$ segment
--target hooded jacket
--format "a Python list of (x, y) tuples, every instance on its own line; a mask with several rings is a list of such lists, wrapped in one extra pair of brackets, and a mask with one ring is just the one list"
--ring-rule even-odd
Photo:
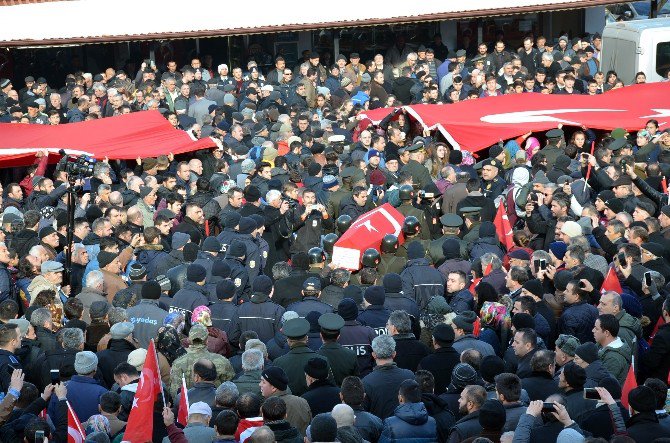
[(437, 439), (437, 426), (434, 418), (430, 417), (424, 403), (405, 403), (398, 406), (394, 411), (394, 415), (384, 420), (384, 427), (379, 442), (399, 442), (410, 441), (415, 443), (430, 442), (435, 442)]
[(624, 383), (631, 363), (631, 357), (632, 351), (618, 336), (614, 341), (609, 344), (598, 351), (598, 356), (607, 371), (611, 373), (618, 381), (622, 387)]

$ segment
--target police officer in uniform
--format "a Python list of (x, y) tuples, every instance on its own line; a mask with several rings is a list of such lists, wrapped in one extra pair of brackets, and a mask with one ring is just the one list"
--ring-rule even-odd
[(359, 371), (358, 364), (356, 355), (353, 351), (342, 346), (338, 341), (340, 330), (345, 326), (345, 321), (340, 315), (332, 313), (328, 313), (320, 316), (318, 322), (321, 329), (321, 336), (323, 344), (317, 352), (328, 359), (336, 384), (340, 386), (343, 380), (348, 376), (359, 376)]
[(426, 185), (418, 194), (416, 207), (424, 213), (430, 234), (429, 238), (434, 239), (438, 238), (442, 233), (442, 226), (440, 223), (440, 215), (442, 215), (442, 194), (436, 184), (431, 182)]
[(302, 291), (302, 300), (292, 303), (287, 306), (286, 310), (296, 312), (301, 318), (305, 318), (307, 314), (313, 311), (319, 312), (321, 314), (329, 313), (333, 312), (333, 307), (319, 300), (319, 298), (321, 291), (321, 280), (317, 277), (309, 277), (304, 281)]
[(436, 267), (442, 264), (445, 258), (442, 246), (445, 240), (452, 238), (458, 240), (460, 247), (460, 257), (467, 257), (467, 251), (464, 243), (458, 236), (460, 228), (463, 224), (463, 219), (456, 214), (449, 213), (441, 216), (439, 220), (442, 226), (442, 236), (435, 240), (431, 241), (429, 248), (429, 254)]
[(266, 265), (270, 247), (267, 241), (262, 237), (265, 227), (264, 225), (265, 221), (264, 217), (258, 214), (252, 214), (251, 217), (256, 223), (257, 227), (255, 231), (251, 234), (254, 241), (260, 252), (260, 257), (261, 263), (259, 267), (259, 273), (264, 273), (265, 267)]
[(407, 259), (407, 248), (410, 243), (414, 241), (419, 241), (427, 251), (430, 246), (429, 240), (420, 239), (421, 226), (420, 225), (419, 219), (413, 216), (407, 216), (403, 224), (402, 230), (405, 237), (405, 242), (399, 246), (396, 256)]
[(324, 263), (324, 269), (329, 269), (330, 262), (332, 264), (333, 249), (335, 244), (339, 238), (337, 234), (333, 233), (328, 233), (323, 237), (322, 242), (324, 252), (328, 255)]
[(309, 262), (309, 268), (308, 272), (311, 273), (320, 275), (323, 279), (327, 278), (328, 274), (331, 271), (325, 267), (326, 259), (326, 255), (323, 249), (319, 247), (314, 247), (308, 250)]
[(481, 207), (464, 207), (459, 209), (460, 214), (464, 220), (465, 230), (460, 233), (463, 235), (462, 241), (466, 244), (466, 250), (468, 245), (472, 243), (479, 238), (479, 228), (481, 224), (480, 217)]
[[(273, 366), (281, 367), (287, 375), (289, 379), (289, 386), (293, 395), (300, 396), (307, 391), (307, 387), (304, 372), (304, 366), (311, 358), (320, 358), (328, 362), (327, 358), (315, 352), (307, 346), (307, 337), (310, 327), (309, 322), (303, 318), (296, 318), (287, 321), (283, 326), (282, 331), (287, 338), (290, 349), (288, 353), (278, 358), (273, 362)], [(332, 375), (328, 378), (332, 379)]]
[(503, 193), (507, 185), (504, 179), (500, 177), (499, 173), (504, 170), (501, 162), (494, 158), (489, 158), (483, 162), (482, 169), (482, 192), (485, 197), (489, 199), (494, 200)]
[(374, 330), (377, 335), (387, 334), (386, 324), (391, 313), (384, 307), (385, 299), (385, 291), (383, 287), (384, 286), (375, 285), (365, 288), (363, 304), (366, 308), (359, 314), (358, 319), (363, 325), (369, 326)]
[(553, 129), (546, 132), (547, 144), (541, 151), (545, 156), (547, 160), (547, 170), (551, 170), (555, 162), (559, 155), (564, 154), (563, 146), (564, 144), (564, 132), (560, 129)]
[(386, 234), (382, 240), (381, 247), (380, 246), (381, 252), (380, 262), (378, 268), (379, 273), (383, 276), (391, 273), (395, 273), (399, 274), (405, 266), (406, 262), (403, 258), (396, 256), (398, 249), (398, 238), (392, 234)]
[(374, 364), (371, 345), (372, 341), (376, 336), (375, 331), (370, 327), (362, 325), (357, 319), (359, 313), (358, 306), (355, 301), (349, 298), (345, 298), (339, 304), (337, 308), (338, 313), (344, 320), (344, 325), (340, 330), (340, 335), (338, 341), (343, 347), (351, 350), (356, 354), (360, 377), (363, 377), (372, 371)]
[(259, 275), (262, 262), (261, 250), (258, 244), (252, 234), (258, 227), (253, 218), (249, 217), (241, 217), (239, 224), (237, 240), (241, 241), (246, 246), (246, 258), (245, 265), (250, 281), (253, 281), (255, 277)]
[[(14, 369), (23, 369), (18, 359), (14, 354), (21, 346), (21, 341), (20, 332), (18, 326), (13, 324), (5, 324), (0, 326), (0, 340), (2, 340), (0, 347), (0, 392), (6, 393), (10, 385), (11, 376)], [(19, 392), (14, 394), (18, 399)]]
[(217, 238), (221, 244), (221, 250), (224, 254), (227, 253), (229, 247), (233, 240), (237, 238), (238, 234), (238, 227), (241, 217), (238, 212), (227, 212), (223, 218), (223, 224), (224, 228), (222, 232), (217, 236)]
[(244, 264), (246, 255), (246, 246), (242, 241), (235, 239), (232, 242), (227, 252), (224, 262), (229, 265), (231, 271), (230, 278), (233, 282), (236, 288), (236, 298), (238, 302), (248, 300), (251, 293), (251, 289), (249, 277), (247, 270)]
[(274, 302), (271, 297), (273, 293), (274, 289), (272, 281), (269, 276), (261, 275), (254, 279), (252, 287), (253, 292), (249, 301), (239, 305), (236, 312), (234, 332), (232, 334), (231, 341), (237, 343), (242, 332), (252, 330), (258, 334), (258, 338), (265, 343), (272, 339), (280, 328), (281, 318), (285, 311), (284, 308)]
[(406, 217), (413, 216), (419, 220), (421, 228), (420, 237), (425, 240), (430, 239), (430, 232), (425, 212), (413, 206), (413, 202), (415, 198), (415, 193), (414, 188), (410, 185), (402, 185), (399, 189), (398, 194), (402, 204), (396, 209)]

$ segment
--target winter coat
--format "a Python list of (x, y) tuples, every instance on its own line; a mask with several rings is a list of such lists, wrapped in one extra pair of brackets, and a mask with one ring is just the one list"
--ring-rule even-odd
[(583, 389), (579, 389), (577, 390), (571, 390), (564, 394), (566, 401), (566, 408), (571, 418), (579, 424), (585, 415), (596, 407), (597, 403), (595, 400), (589, 400), (584, 398), (583, 393)]
[(505, 424), (503, 428), (503, 432), (512, 431), (516, 428), (520, 418), (525, 412), (527, 408), (519, 402), (517, 402), (510, 404), (505, 404), (504, 406), (506, 414), (506, 420)]
[(53, 351), (59, 348), (59, 345), (56, 338), (56, 334), (49, 330), (48, 330), (41, 326), (35, 327), (36, 340), (40, 347), (45, 353)]
[(375, 331), (376, 335), (387, 334), (386, 325), (391, 313), (382, 305), (371, 305), (359, 313), (358, 320), (362, 325), (371, 327)]
[(482, 432), (482, 428), (479, 422), (479, 411), (475, 411), (459, 419), (451, 429), (448, 440), (448, 443), (459, 443), (468, 438), (473, 436), (477, 436)]
[(420, 309), (425, 309), (431, 297), (438, 295), (444, 297), (445, 285), (445, 281), (444, 277), (440, 272), (430, 265), (429, 259), (424, 258), (415, 259), (409, 260), (405, 268), (400, 275), (402, 279), (403, 294), (414, 299)]
[(362, 215), (367, 212), (366, 206), (360, 206), (354, 201), (353, 197), (347, 197), (341, 201), (340, 206), (340, 215), (348, 215), (352, 218), (352, 222)]
[(235, 344), (242, 332), (249, 330), (255, 330), (258, 334), (258, 338), (265, 343), (274, 337), (276, 332), (280, 329), (281, 318), (285, 310), (264, 294), (253, 294), (249, 302), (243, 303), (237, 307), (236, 316), (234, 321), (235, 325), (232, 336), (228, 338)]
[(422, 393), (422, 401), (427, 410), (429, 415), (435, 419), (438, 437), (438, 442), (442, 443), (447, 441), (450, 429), (452, 428), (455, 423), (455, 419), (453, 413), (448, 409), (448, 405), (436, 395), (431, 393)]
[(119, 363), (126, 362), (129, 354), (136, 349), (135, 345), (125, 339), (110, 339), (107, 349), (97, 353), (98, 361), (98, 367), (103, 376), (103, 380), (107, 386), (111, 387), (115, 382), (113, 375), (114, 370)]
[(670, 370), (670, 322), (660, 326), (651, 344), (649, 351), (641, 356), (641, 361), (644, 367), (644, 374), (648, 377), (653, 377), (665, 380)]
[(286, 411), (287, 409), (286, 419), (291, 425), (295, 427), (304, 435), (308, 425), (311, 423), (312, 416), (309, 405), (305, 399), (291, 394), (290, 388), (285, 391), (277, 391), (270, 396), (275, 397), (280, 397), (286, 404)]
[(537, 372), (533, 371), (530, 376), (525, 377), (521, 379), (522, 388), (526, 390), (531, 401), (538, 400), (544, 401), (549, 396), (557, 392), (558, 392), (558, 383), (548, 372), (544, 371)]
[(484, 255), (488, 253), (492, 253), (499, 257), (502, 260), (504, 253), (500, 246), (499, 239), (492, 237), (486, 237), (482, 238), (480, 237), (471, 244), (469, 248), (469, 256), (471, 261), (474, 262), (480, 259)]
[(84, 287), (79, 294), (76, 295), (76, 298), (82, 302), (83, 306), (82, 320), (89, 324), (90, 324), (91, 320), (90, 315), (90, 307), (94, 301), (103, 301), (107, 302), (108, 300), (104, 292), (97, 290), (92, 288)]
[(127, 283), (123, 279), (122, 277), (117, 274), (108, 271), (103, 269), (100, 269), (103, 275), (104, 285), (104, 291), (107, 295), (107, 300), (111, 303), (113, 299), (117, 292), (128, 287)]
[(586, 382), (583, 388), (592, 388), (600, 386), (600, 382), (607, 377), (612, 377), (612, 375), (608, 372), (604, 366), (603, 362), (600, 360), (596, 360), (591, 363), (585, 368), (586, 376)]
[(668, 437), (668, 429), (664, 428), (658, 421), (658, 419), (654, 411), (635, 414), (627, 420), (626, 425), (628, 436), (632, 438), (637, 442), (653, 442), (656, 438)]
[(280, 331), (277, 331), (272, 339), (269, 340), (266, 345), (268, 352), (268, 356), (270, 360), (274, 360), (281, 356), (286, 354), (290, 350), (287, 339)]
[(422, 403), (405, 403), (397, 407), (394, 412), (394, 415), (384, 420), (384, 427), (379, 441), (384, 443), (399, 442), (411, 442), (415, 443), (430, 442), (435, 442), (437, 439), (437, 429), (435, 419), (429, 416), (428, 412), (424, 404)]
[(466, 334), (466, 335), (454, 341), (453, 348), (460, 354), (464, 351), (468, 349), (474, 349), (479, 351), (483, 357), (490, 355), (495, 355), (495, 351), (493, 349), (491, 345), (478, 339), (472, 334)]
[(325, 303), (316, 297), (305, 297), (300, 301), (292, 303), (286, 307), (286, 311), (293, 311), (297, 313), (301, 318), (305, 318), (309, 312), (315, 311), (321, 313), (319, 314), (332, 313), (334, 308), (329, 304)]
[[(76, 355), (79, 350), (66, 350), (59, 346), (59, 348), (46, 354), (42, 354), (43, 360), (37, 363), (42, 366), (37, 367), (35, 374), (38, 379), (37, 385), (39, 389), (43, 389), (47, 385), (51, 384), (51, 376), (50, 371), (53, 369), (58, 369), (62, 380), (69, 380), (75, 373), (74, 364)], [(24, 367), (24, 371), (28, 376), (27, 368)]]
[[(584, 415), (580, 423), (580, 427), (585, 431), (591, 432), (593, 436), (603, 438), (607, 440), (613, 435), (615, 430), (610, 409), (607, 404), (601, 404), (591, 411), (590, 411)], [(624, 421), (629, 420), (629, 413), (627, 409), (621, 405), (620, 401), (617, 401), (616, 406), (619, 410)]]
[(136, 250), (137, 256), (137, 261), (145, 267), (147, 275), (147, 280), (153, 279), (158, 275), (157, 270), (160, 263), (167, 259), (168, 255), (163, 249), (162, 245), (147, 244), (139, 248), (139, 251)]
[(395, 409), (398, 405), (398, 389), (403, 380), (414, 379), (414, 373), (409, 370), (400, 368), (394, 363), (375, 366), (374, 370), (362, 379), (366, 396), (364, 401), (367, 406), (366, 410), (383, 419), (387, 418), (393, 415)]
[(83, 423), (93, 415), (99, 414), (98, 406), (102, 395), (108, 391), (103, 387), (93, 378), (80, 375), (74, 375), (67, 384), (67, 399), (79, 419)]
[(452, 346), (437, 349), (431, 354), (424, 357), (420, 362), (417, 368), (430, 371), (433, 375), (435, 380), (435, 385), (434, 392), (439, 395), (445, 392), (451, 381), (451, 374), (453, 369), (460, 361), (460, 353), (456, 351)]
[[(315, 352), (308, 347), (302, 344), (298, 344), (292, 347), (290, 351), (273, 362), (274, 366), (282, 368), (288, 377), (289, 381), (288, 385), (294, 395), (302, 395), (307, 391), (307, 387), (304, 370), (304, 367), (311, 358), (319, 358), (327, 362), (327, 358), (320, 355)], [(332, 375), (330, 375), (329, 379), (332, 379)]]
[(329, 285), (323, 289), (319, 298), (320, 301), (329, 305), (333, 307), (337, 307), (339, 303), (344, 297), (344, 288), (334, 285)]
[(359, 405), (350, 405), (354, 411), (355, 417), (354, 426), (365, 441), (376, 442), (380, 437), (383, 427), (383, 423), (380, 418), (366, 411)]
[(235, 324), (234, 322), (237, 309), (237, 305), (231, 302), (220, 300), (209, 305), (211, 315), (212, 325), (225, 333), (230, 337), (233, 333)]
[(574, 335), (582, 344), (589, 341), (594, 342), (592, 330), (599, 314), (597, 309), (584, 301), (580, 301), (566, 306), (559, 320), (558, 333), (563, 334)]
[(358, 320), (345, 320), (345, 325), (340, 331), (340, 335), (337, 342), (344, 347), (351, 350), (356, 354), (359, 371), (361, 378), (371, 372), (374, 365), (374, 361), (372, 357), (372, 350), (371, 345), (372, 341), (377, 335), (371, 327), (363, 325)]
[(273, 296), (273, 301), (281, 306), (285, 307), (294, 302), (301, 300), (301, 293), (303, 284), (306, 279), (310, 277), (319, 277), (319, 274), (309, 273), (303, 270), (294, 269), (289, 276), (278, 280), (275, 283), (275, 290)]
[(324, 342), (317, 351), (317, 352), (328, 359), (330, 368), (333, 374), (334, 380), (337, 386), (341, 386), (342, 381), (348, 376), (358, 376), (359, 372), (358, 363), (356, 355), (353, 351), (344, 347), (340, 344), (336, 342)]
[(272, 422), (265, 421), (264, 425), (268, 427), (273, 431), (275, 440), (278, 443), (303, 443), (303, 438), (297, 428), (293, 426), (286, 420), (281, 420)]
[(163, 325), (163, 321), (168, 314), (168, 312), (158, 306), (158, 300), (142, 299), (138, 304), (127, 309), (128, 318), (134, 325), (133, 336), (142, 348), (147, 349), (150, 340), (157, 337), (159, 328)]
[(637, 345), (637, 340), (642, 337), (642, 328), (639, 320), (626, 312), (625, 310), (621, 310), (616, 316), (620, 326), (618, 336), (631, 350), (634, 350)]
[(259, 384), (261, 377), (261, 370), (254, 370), (252, 371), (246, 371), (240, 375), (240, 376), (233, 380), (233, 382), (237, 387), (240, 394), (251, 392), (261, 395)]
[(413, 333), (401, 333), (393, 336), (396, 344), (396, 355), (394, 359), (399, 368), (408, 369), (415, 372), (423, 358), (430, 354), (430, 349), (423, 343), (415, 337)]
[(452, 295), (447, 293), (446, 297), (449, 304), (454, 312), (459, 313), (465, 311), (473, 311), (475, 307), (474, 297), (470, 291), (466, 287), (460, 291)]
[(188, 324), (189, 323), (194, 309), (199, 306), (207, 306), (209, 303), (207, 290), (202, 286), (196, 283), (190, 281), (186, 281), (181, 289), (173, 296), (170, 307), (170, 312), (176, 311), (182, 313), (185, 317)]
[(311, 412), (313, 416), (323, 413), (328, 413), (332, 411), (333, 407), (341, 402), (339, 395), (340, 389), (331, 382), (327, 380), (316, 380), (308, 387), (306, 392), (301, 397), (307, 401), (310, 407)]
[(618, 337), (608, 345), (602, 348), (598, 352), (598, 356), (606, 370), (616, 378), (622, 387), (624, 383), (631, 363), (632, 350)]
[(156, 266), (155, 271), (156, 275), (166, 275), (168, 270), (172, 269), (174, 267), (184, 263), (183, 255), (183, 251), (174, 249), (161, 259), (161, 260)]

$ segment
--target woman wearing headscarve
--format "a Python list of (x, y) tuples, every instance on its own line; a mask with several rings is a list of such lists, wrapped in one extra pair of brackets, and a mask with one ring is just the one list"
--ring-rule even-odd
[(502, 346), (503, 339), (507, 340), (508, 333), (511, 321), (509, 313), (506, 306), (498, 302), (486, 301), (483, 304), (479, 312), (480, 314), (481, 328), (479, 339), (491, 345), (498, 356), (502, 356), (502, 350), (506, 348)]
[[(209, 335), (207, 339), (207, 351), (227, 357), (232, 356), (233, 352), (226, 333), (218, 328), (212, 326), (211, 316), (211, 312), (209, 308), (205, 306), (198, 306), (193, 311), (191, 319), (191, 324), (194, 325), (198, 322), (207, 328)], [(188, 347), (189, 343), (188, 338), (182, 340), (183, 347)]]

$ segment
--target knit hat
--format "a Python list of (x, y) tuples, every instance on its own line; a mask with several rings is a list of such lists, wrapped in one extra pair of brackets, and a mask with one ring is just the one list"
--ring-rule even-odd
[(386, 293), (398, 293), (402, 292), (402, 280), (399, 274), (395, 273), (387, 273), (383, 278), (383, 286)]
[(283, 369), (278, 366), (270, 366), (262, 371), (261, 377), (264, 379), (278, 390), (280, 391), (284, 391), (287, 389), (289, 380), (286, 374)]
[(243, 160), (240, 166), (243, 174), (248, 174), (256, 168), (256, 166), (255, 162), (251, 159), (246, 159), (244, 160)]
[(150, 194), (153, 190), (154, 189), (148, 186), (140, 186), (140, 197), (143, 198)]
[(596, 344), (592, 342), (587, 342), (578, 346), (575, 350), (575, 355), (582, 359), (586, 363), (590, 364), (598, 359), (598, 348)]
[(236, 239), (232, 241), (227, 252), (227, 256), (231, 257), (240, 258), (245, 256), (247, 252), (245, 244), (241, 241)]
[(46, 226), (39, 231), (39, 239), (41, 240), (45, 238), (45, 237), (54, 233), (56, 233), (56, 230), (51, 226)]
[(97, 256), (98, 261), (100, 269), (104, 268), (115, 260), (118, 256), (118, 255), (111, 252), (105, 251), (100, 251)]
[(251, 234), (256, 228), (257, 230), (257, 225), (253, 218), (249, 217), (241, 217), (238, 223), (239, 226), (238, 231), (241, 234)]
[(145, 277), (147, 275), (146, 270), (146, 269), (142, 264), (138, 262), (134, 262), (130, 267), (129, 274), (130, 280), (133, 280), (138, 281)]
[(210, 236), (206, 238), (205, 238), (202, 244), (201, 250), (203, 251), (210, 252), (217, 252), (217, 253), (221, 251), (221, 244), (219, 240), (215, 237), (214, 236)]
[(323, 184), (322, 189), (327, 190), (331, 189), (339, 184), (337, 177), (333, 175), (325, 175), (322, 180)]
[(453, 308), (449, 305), (444, 297), (439, 295), (431, 297), (426, 308), (426, 312), (429, 314), (445, 315), (453, 312)]
[(601, 387), (605, 388), (612, 396), (616, 400), (621, 399), (622, 391), (621, 385), (619, 383), (613, 376), (608, 376), (601, 379), (598, 384), (600, 388)]
[(129, 322), (121, 322), (113, 325), (110, 329), (110, 334), (112, 339), (124, 339), (133, 333), (134, 327), (133, 323)]
[(134, 350), (128, 354), (127, 363), (135, 367), (139, 371), (141, 371), (146, 360), (147, 350), (142, 348)]
[(642, 385), (644, 386), (639, 386), (628, 393), (628, 402), (631, 408), (637, 412), (653, 412), (656, 408), (656, 400), (654, 391), (650, 387)]
[(202, 266), (194, 263), (195, 264), (191, 264), (187, 267), (186, 276), (188, 281), (196, 283), (204, 281), (207, 277), (207, 273), (206, 269)]
[(141, 297), (144, 299), (156, 300), (160, 298), (161, 294), (161, 289), (160, 284), (156, 281), (151, 280), (146, 282), (142, 285), (141, 292)]
[(254, 278), (252, 285), (252, 292), (262, 294), (269, 295), (272, 291), (273, 287), (273, 283), (269, 276), (263, 275), (259, 275)]
[(563, 371), (564, 377), (569, 386), (575, 389), (579, 389), (583, 387), (586, 382), (586, 373), (584, 369), (579, 366), (575, 363), (571, 361), (564, 366)]
[(222, 300), (229, 299), (235, 296), (236, 290), (234, 283), (230, 280), (223, 280), (218, 282), (216, 286), (216, 294), (218, 300)]
[(582, 236), (582, 229), (580, 225), (576, 222), (570, 220), (563, 223), (561, 230), (561, 232), (571, 238), (573, 237)]
[(557, 259), (562, 260), (564, 257), (567, 250), (567, 244), (561, 241), (557, 241), (550, 243), (549, 247), (550, 251)]
[(433, 338), (437, 341), (441, 343), (448, 344), (453, 343), (455, 339), (455, 334), (453, 328), (449, 325), (441, 323), (434, 327), (432, 333)]
[(360, 306), (363, 302), (364, 298), (363, 296), (363, 292), (360, 286), (352, 285), (348, 285), (343, 292), (343, 298), (349, 298), (353, 300), (356, 304)]
[(544, 289), (540, 280), (536, 279), (532, 279), (527, 281), (523, 284), (522, 288), (526, 290), (539, 298), (542, 298), (544, 293)]
[(189, 242), (184, 246), (183, 251), (183, 255), (185, 263), (190, 263), (196, 260), (198, 255), (199, 249), (197, 243)]
[(454, 238), (449, 238), (443, 241), (442, 247), (442, 251), (446, 259), (456, 259), (460, 257), (460, 244), (458, 240)]
[(229, 278), (231, 274), (231, 269), (229, 265), (225, 261), (221, 260), (217, 260), (213, 263), (211, 272), (212, 276), (215, 276), (223, 278)]
[(496, 355), (488, 355), (483, 357), (480, 364), (480, 370), (481, 376), (483, 380), (489, 383), (493, 383), (495, 376), (505, 371), (505, 365), (503, 359)]
[(328, 378), (328, 363), (325, 359), (316, 357), (308, 360), (304, 367), (304, 372), (309, 376), (318, 380), (324, 380)]
[(477, 318), (476, 313), (472, 311), (464, 311), (459, 314), (455, 316), (452, 322), (457, 328), (462, 329), (467, 333), (473, 332), (474, 328), (474, 323)]
[(412, 241), (414, 242), (410, 243), (407, 249), (407, 256), (408, 260), (423, 258), (425, 257), (425, 250), (423, 244), (417, 241)]
[(477, 372), (473, 367), (466, 363), (458, 363), (452, 371), (451, 385), (452, 385), (458, 390), (462, 390), (466, 386), (471, 384), (475, 384), (477, 379)]
[(385, 291), (383, 286), (374, 285), (366, 288), (364, 295), (364, 299), (369, 303), (373, 305), (383, 306), (385, 301)]
[(244, 189), (243, 193), (244, 197), (247, 202), (254, 202), (258, 201), (261, 197), (261, 194), (259, 188), (253, 185), (249, 185)]
[(576, 350), (580, 345), (579, 340), (575, 337), (571, 335), (564, 334), (560, 334), (555, 342), (555, 346), (569, 356), (574, 357)]
[(504, 427), (506, 420), (506, 411), (502, 403), (498, 400), (489, 399), (482, 405), (479, 411), (479, 422), (483, 430), (488, 430), (499, 431)]
[(527, 328), (534, 329), (535, 327), (535, 319), (530, 315), (526, 313), (517, 313), (512, 316), (512, 324), (517, 331), (521, 329)]
[(175, 232), (172, 236), (172, 249), (179, 249), (183, 248), (186, 244), (187, 243), (191, 241), (191, 236), (184, 232)]
[(88, 351), (81, 351), (76, 354), (75, 359), (74, 367), (77, 374), (81, 375), (85, 375), (90, 374), (96, 371), (98, 364), (98, 359), (95, 353)]
[(355, 320), (358, 316), (358, 306), (355, 301), (349, 298), (343, 298), (339, 303), (337, 307), (337, 313), (346, 321), (351, 320)]
[(570, 428), (565, 428), (558, 434), (557, 438), (556, 443), (582, 443), (585, 441), (585, 437), (580, 433), (574, 429)]

